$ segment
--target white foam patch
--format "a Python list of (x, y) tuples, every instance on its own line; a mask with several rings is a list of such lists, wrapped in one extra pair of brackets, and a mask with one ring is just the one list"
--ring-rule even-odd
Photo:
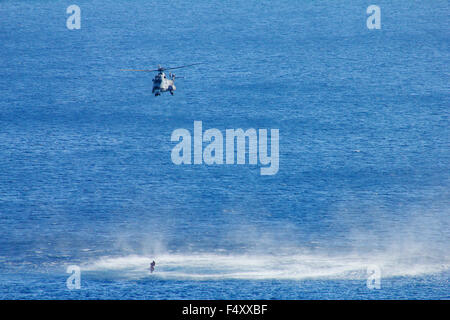
[[(270, 279), (289, 280), (314, 279), (326, 278), (333, 279), (367, 279), (367, 267), (374, 265), (381, 269), (381, 277), (414, 276), (437, 273), (449, 270), (450, 264), (432, 261), (413, 262), (414, 259), (406, 259), (385, 255), (372, 256), (365, 258), (356, 255), (334, 256), (311, 254), (277, 255), (249, 255), (203, 254), (164, 254), (153, 257), (134, 255), (119, 257), (104, 257), (81, 266), (82, 271), (92, 275), (109, 278), (116, 278), (139, 279), (149, 277), (155, 277), (165, 279), (215, 280), (224, 279), (237, 279), (260, 280)], [(154, 273), (150, 274), (149, 265), (152, 260), (156, 260), (156, 267)]]

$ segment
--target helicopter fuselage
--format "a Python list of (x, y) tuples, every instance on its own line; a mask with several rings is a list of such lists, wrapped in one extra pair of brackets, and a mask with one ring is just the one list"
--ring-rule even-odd
[(176, 89), (174, 82), (175, 79), (173, 75), (172, 78), (168, 78), (164, 72), (159, 72), (152, 81), (153, 81), (153, 86), (152, 93), (155, 93), (155, 97), (161, 94), (161, 92), (165, 92), (169, 91), (173, 96), (173, 93)]
[(157, 69), (121, 69), (121, 71), (138, 72), (153, 72), (158, 71), (158, 74), (154, 77), (153, 82), (152, 92), (155, 96), (159, 96), (163, 92), (169, 91), (173, 95), (176, 89), (175, 82), (175, 74), (170, 73), (168, 78), (164, 72), (166, 70), (170, 70), (183, 68), (188, 67), (195, 65), (202, 64), (200, 63), (196, 63), (194, 64), (186, 65), (167, 68), (161, 67), (159, 64)]

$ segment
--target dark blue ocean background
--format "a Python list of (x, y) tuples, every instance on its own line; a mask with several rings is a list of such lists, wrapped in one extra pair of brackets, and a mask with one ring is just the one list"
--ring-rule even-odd
[[(1, 1), (0, 13), (0, 299), (450, 299), (450, 92), (449, 79), (450, 51), (449, 1), (439, 1), (231, 1), (209, 0), (185, 1)], [(261, 176), (259, 165), (173, 165), (170, 154), (175, 143), (170, 141), (172, 131), (180, 127), (193, 131), (194, 120), (203, 121), (203, 129), (217, 128), (223, 132), (230, 128), (280, 129), (280, 171), (274, 176)], [(201, 62), (206, 64), (179, 70), (176, 95), (152, 96), (152, 73), (125, 73), (119, 69), (154, 69), (157, 65), (172, 66)], [(74, 3), (81, 7), (81, 30), (66, 29), (66, 8)], [(381, 7), (381, 30), (366, 29), (366, 9), (371, 3)], [(81, 267), (81, 290), (69, 290), (66, 285), (68, 265)], [(381, 289), (371, 291), (366, 285), (368, 265), (381, 269)], [(148, 263), (155, 258), (156, 272), (149, 274)]]

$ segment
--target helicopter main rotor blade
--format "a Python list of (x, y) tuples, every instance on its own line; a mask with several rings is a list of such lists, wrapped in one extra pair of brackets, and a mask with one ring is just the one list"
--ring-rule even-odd
[(182, 66), (172, 67), (166, 68), (162, 68), (160, 69), (167, 70), (171, 70), (176, 69), (183, 68), (196, 65), (205, 64), (203, 63), (194, 63), (196, 64), (191, 64)]
[(184, 66), (171, 67), (167, 68), (161, 67), (157, 69), (122, 69), (119, 71), (137, 72), (152, 72), (169, 70), (178, 69), (196, 65), (204, 64), (206, 63), (194, 63), (196, 64), (182, 65)]
[(136, 72), (154, 72), (159, 70), (157, 69), (153, 70), (149, 70), (145, 69), (143, 70), (127, 69), (121, 69), (120, 71)]

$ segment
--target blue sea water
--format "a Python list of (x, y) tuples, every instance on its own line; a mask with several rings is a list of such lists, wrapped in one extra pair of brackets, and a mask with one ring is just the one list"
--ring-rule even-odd
[[(67, 9), (72, 1), (0, 1), (0, 299), (450, 299), (450, 220), (449, 39), (449, 1), (273, 1), (172, 0), (167, 2), (74, 0), (81, 9), (81, 30), (66, 29)], [(262, 177), (259, 165), (173, 165), (171, 133), (180, 127), (193, 131), (194, 121), (202, 121), (204, 128), (280, 129), (279, 173)], [(174, 66), (201, 62), (206, 64), (179, 70), (175, 95), (152, 96), (152, 73), (125, 73), (119, 69), (154, 69), (157, 65)], [(371, 3), (381, 7), (381, 30), (368, 30), (366, 9)], [(70, 264), (81, 267), (81, 289), (69, 290), (66, 284)], [(375, 268), (380, 276), (380, 289), (367, 288), (368, 268)], [(148, 267), (156, 259), (155, 273), (149, 274)]]

